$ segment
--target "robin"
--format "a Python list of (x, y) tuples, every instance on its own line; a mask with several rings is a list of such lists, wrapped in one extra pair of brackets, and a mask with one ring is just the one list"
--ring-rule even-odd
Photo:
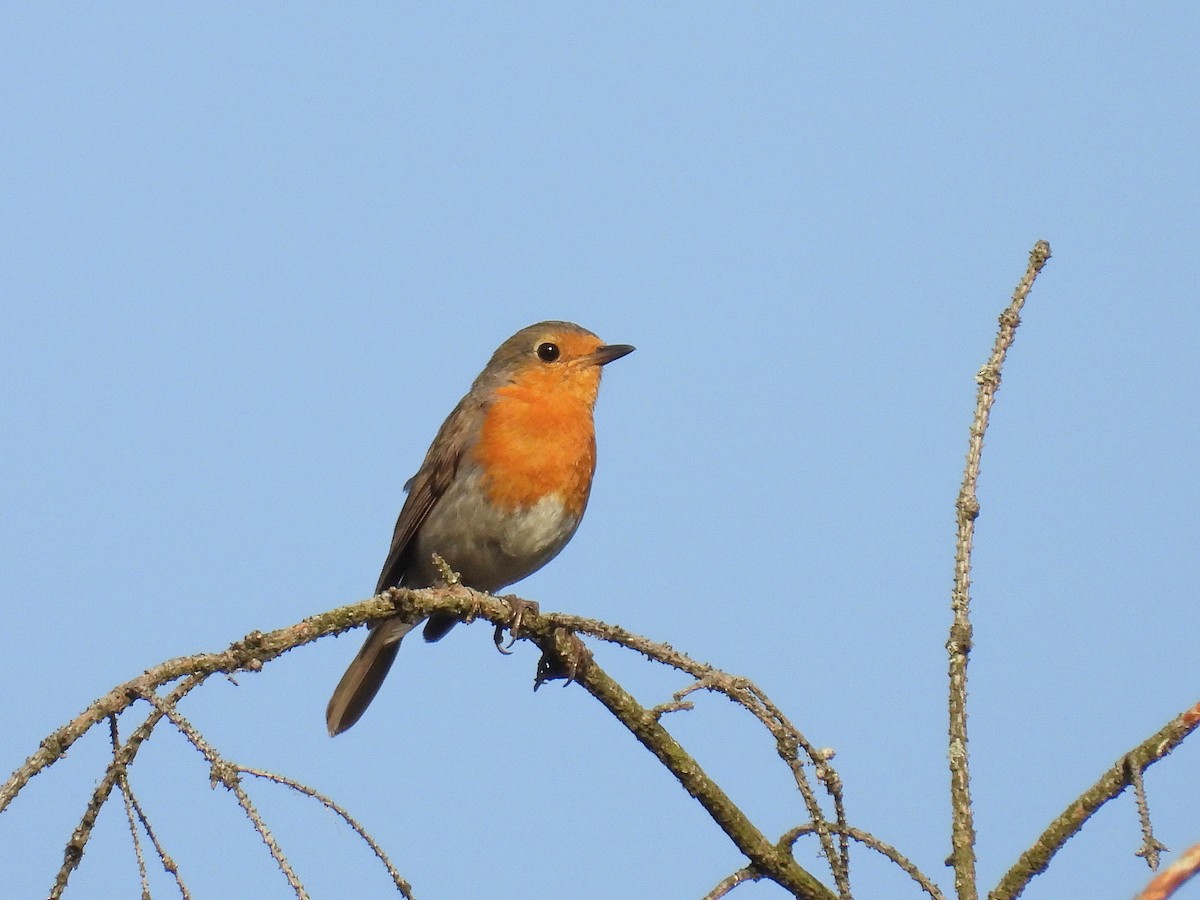
[[(634, 351), (631, 345), (603, 343), (596, 335), (571, 322), (547, 321), (525, 328), (504, 342), (442, 425), (415, 476), (405, 485), (406, 495), (375, 593), (397, 586), (420, 588), (437, 584), (440, 577), (431, 557), (436, 553), (473, 589), (493, 593), (539, 570), (562, 550), (580, 524), (590, 493), (596, 454), (593, 412), (603, 366)], [(375, 624), (334, 691), (325, 714), (331, 737), (356, 724), (384, 681), (404, 636), (420, 623), (397, 616)], [(438, 641), (458, 622), (455, 616), (436, 613), (425, 622), (424, 640)]]

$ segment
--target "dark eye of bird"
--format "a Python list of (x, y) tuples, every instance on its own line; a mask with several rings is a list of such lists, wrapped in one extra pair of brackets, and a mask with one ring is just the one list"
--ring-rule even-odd
[(536, 352), (539, 358), (545, 362), (554, 362), (560, 357), (561, 351), (557, 344), (550, 342), (545, 342), (538, 345)]

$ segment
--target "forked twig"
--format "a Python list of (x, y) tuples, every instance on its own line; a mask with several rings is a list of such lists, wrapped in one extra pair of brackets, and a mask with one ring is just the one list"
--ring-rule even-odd
[[(128, 740), (115, 752), (101, 780), (93, 792), (79, 823), (64, 848), (64, 861), (48, 894), (50, 900), (58, 900), (67, 886), (71, 874), (79, 865), (94, 828), (100, 810), (150, 734), (162, 717), (161, 713), (153, 710), (145, 721), (133, 732)], [(191, 676), (175, 686), (165, 699), (173, 704), (205, 680), (203, 676)]]
[(1129, 778), (1134, 790), (1136, 803), (1143, 840), (1142, 847), (1134, 854), (1145, 858), (1151, 870), (1156, 871), (1159, 866), (1161, 853), (1170, 851), (1154, 835), (1142, 770), (1133, 758), (1127, 756)]
[(146, 832), (159, 857), (165, 871), (171, 874), (174, 878), (182, 900), (191, 900), (191, 894), (182, 879), (178, 866), (174, 860), (166, 851), (156, 834), (139, 802), (133, 796), (132, 805), (142, 827)]
[(173, 707), (166, 704), (163, 699), (150, 692), (143, 697), (163, 714), (176, 728), (204, 757), (210, 766), (210, 782), (215, 786), (218, 782), (233, 793), (294, 892), (298, 900), (310, 900), (309, 895), (268, 827), (239, 781), (237, 767), (222, 758), (193, 726)]
[(350, 826), (370, 848), (383, 864), (397, 889), (409, 900), (413, 900), (411, 885), (404, 879), (395, 868), (384, 850), (355, 818), (346, 810), (326, 795), (291, 778), (263, 770), (239, 765), (235, 767), (239, 772), (286, 786), (317, 801), (333, 812)]
[(845, 826), (845, 812), (841, 779), (830, 764), (831, 753), (815, 748), (764, 692), (749, 680), (735, 676), (699, 662), (666, 644), (655, 642), (617, 626), (580, 616), (546, 613), (543, 618), (572, 632), (588, 635), (639, 653), (651, 660), (681, 671), (695, 678), (695, 683), (674, 694), (674, 702), (655, 707), (650, 713), (657, 719), (667, 712), (685, 708), (683, 698), (694, 691), (703, 690), (720, 694), (747, 710), (759, 720), (776, 741), (776, 753), (788, 765), (819, 839), (840, 895), (849, 896), (848, 848), (845, 843), (835, 847), (833, 839), (836, 829), (826, 827), (827, 820), (799, 756), (801, 750), (816, 771), (817, 779), (834, 800), (836, 823)]
[[(938, 887), (913, 863), (891, 845), (860, 829), (848, 826), (832, 826), (848, 839), (853, 839), (876, 851), (890, 860), (902, 870), (934, 900), (944, 900), (944, 896)], [(781, 844), (792, 845), (800, 836), (812, 830), (812, 825), (803, 825), (788, 831), (780, 840)]]
[[(150, 890), (147, 869), (138, 830), (138, 823), (134, 810), (134, 796), (129, 784), (126, 771), (123, 767), (117, 779), (124, 801), (124, 805), (139, 874), (143, 900), (150, 900)], [(110, 730), (110, 738), (114, 756), (120, 751), (118, 724), (116, 716), (111, 716), (109, 720)]]
[(527, 620), (526, 627), (545, 656), (560, 661), (551, 665), (569, 670), (574, 681), (605, 706), (680, 782), (684, 789), (702, 805), (717, 824), (763, 876), (775, 882), (803, 900), (834, 900), (835, 895), (796, 861), (789, 848), (782, 848), (768, 840), (744, 813), (665, 729), (651, 711), (643, 707), (619, 684), (601, 669), (582, 642), (564, 628), (555, 628), (545, 635), (540, 628), (531, 629)]

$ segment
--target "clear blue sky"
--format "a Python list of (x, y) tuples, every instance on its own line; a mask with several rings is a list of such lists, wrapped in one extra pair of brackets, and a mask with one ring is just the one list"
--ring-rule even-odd
[[(409, 478), (445, 415), (500, 340), (540, 318), (568, 318), (639, 351), (608, 370), (598, 409), (600, 465), (588, 518), (568, 550), (516, 589), (547, 607), (615, 621), (761, 683), (817, 745), (836, 747), (852, 822), (895, 844), (949, 888), (944, 657), (957, 490), (977, 371), (1034, 240), (1054, 246), (1010, 358), (985, 451), (976, 564), (971, 739), (981, 872), (989, 885), (1070, 799), (1122, 754), (1200, 696), (1196, 648), (1197, 410), (1200, 11), (1191, 5), (886, 3), (838, 7), (803, 4), (296, 4), (280, 7), (11, 4), (0, 14), (1, 448), (3, 773), (99, 693), (170, 656), (205, 650), (370, 594)], [(370, 715), (337, 741), (323, 732), (323, 705), (361, 635), (320, 642), (232, 685), (215, 680), (184, 709), (227, 756), (294, 776), (340, 799), (379, 837), (423, 897), (696, 898), (743, 861), (693, 801), (578, 688), (529, 691), (535, 651), (500, 657), (480, 624), (431, 647), (411, 641)], [(248, 826), (192, 750), (164, 730), (139, 759), (133, 780), (198, 898), (290, 896)], [(29, 787), (0, 821), (5, 897), (43, 897), (105, 757), (99, 733)], [(802, 806), (764, 735), (726, 703), (711, 699), (668, 723), (770, 835), (803, 820)], [(316, 898), (391, 896), (368, 852), (320, 810), (266, 786), (250, 787)], [(1130, 796), (1105, 809), (1026, 897), (1128, 897), (1148, 878)], [(1147, 776), (1159, 838), (1176, 851), (1200, 839), (1195, 800), (1200, 748), (1193, 740)], [(69, 897), (135, 896), (136, 872), (118, 805), (107, 809)], [(603, 649), (600, 656), (650, 705), (682, 683)], [(857, 852), (858, 897), (913, 897), (906, 879)], [(737, 898), (780, 897), (778, 888), (749, 886)]]

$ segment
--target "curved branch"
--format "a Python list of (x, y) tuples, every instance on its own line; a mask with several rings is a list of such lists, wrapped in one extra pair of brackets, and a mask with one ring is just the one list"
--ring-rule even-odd
[[(920, 871), (918, 867), (891, 845), (868, 833), (852, 826), (830, 826), (845, 839), (853, 839), (876, 851), (887, 858), (903, 871), (933, 900), (944, 900), (944, 896), (935, 883)], [(813, 831), (811, 824), (792, 829), (781, 838), (780, 844), (791, 847), (800, 837)]]
[(290, 788), (300, 794), (314, 799), (341, 819), (364, 841), (384, 866), (397, 889), (407, 900), (414, 900), (411, 886), (400, 874), (382, 847), (348, 811), (330, 797), (312, 788), (286, 776), (252, 767), (237, 765), (236, 770), (240, 773), (246, 774)]
[(828, 823), (799, 758), (799, 751), (803, 750), (821, 783), (834, 800), (835, 820), (841, 827), (846, 825), (841, 778), (829, 763), (833, 752), (814, 747), (763, 691), (751, 682), (697, 661), (665, 644), (655, 642), (622, 628), (593, 619), (571, 615), (549, 614), (552, 621), (575, 632), (586, 634), (640, 653), (648, 659), (682, 671), (696, 679), (696, 683), (676, 693), (674, 703), (655, 707), (656, 719), (663, 714), (683, 708), (683, 697), (696, 690), (702, 689), (721, 694), (746, 709), (759, 720), (775, 739), (777, 754), (788, 765), (822, 845), (822, 851), (829, 863), (840, 893), (849, 896), (849, 867), (845, 833), (841, 832), (842, 839), (839, 847), (835, 849), (832, 836), (837, 830), (826, 827)]
[(405, 603), (408, 609), (429, 611), (439, 607), (440, 594), (434, 589), (418, 592), (393, 589), (367, 601), (307, 618), (297, 624), (266, 633), (253, 632), (224, 651), (175, 658), (152, 667), (139, 676), (117, 686), (91, 704), (71, 721), (43, 739), (39, 748), (0, 787), (0, 813), (7, 808), (30, 779), (62, 757), (79, 738), (97, 724), (122, 712), (146, 694), (188, 675), (201, 681), (213, 674), (260, 670), (265, 662), (327, 634), (339, 633), (361, 624), (383, 618), (395, 611), (397, 603)]
[[(94, 790), (82, 816), (64, 850), (64, 860), (49, 895), (52, 899), (60, 896), (66, 887), (72, 872), (78, 867), (90, 838), (101, 808), (106, 803), (113, 788), (125, 779), (129, 767), (143, 744), (163, 716), (161, 712), (153, 709), (146, 720), (137, 727), (125, 743), (114, 749), (113, 756), (102, 779)], [(167, 697), (167, 702), (174, 703), (203, 682), (204, 678), (190, 677), (178, 684)], [(188, 893), (181, 887), (182, 894), (186, 897)], [(180, 877), (174, 873), (178, 883)]]
[(656, 715), (641, 705), (600, 667), (583, 644), (565, 629), (554, 628), (549, 634), (536, 633), (530, 636), (544, 652), (543, 673), (547, 664), (556, 672), (563, 671), (600, 702), (653, 754), (667, 767), (689, 794), (696, 798), (727, 835), (760, 873), (793, 893), (795, 897), (817, 900), (834, 900), (835, 895), (798, 864), (788, 848), (781, 848), (767, 839), (699, 765), (660, 724)]
[[(581, 643), (562, 629), (576, 629), (626, 646), (695, 676), (705, 689), (716, 690), (749, 709), (775, 735), (778, 753), (791, 767), (842, 893), (847, 894), (845, 853), (837, 854), (830, 835), (844, 833), (840, 780), (828, 762), (831, 753), (813, 748), (769, 699), (754, 684), (695, 662), (668, 647), (590, 619), (524, 612), (517, 637), (532, 639), (543, 651), (543, 678), (572, 676), (611, 710), (703, 805), (760, 873), (790, 890), (796, 896), (830, 900), (834, 895), (796, 862), (789, 851), (766, 839), (658, 722), (661, 712), (644, 709), (594, 663)], [(513, 626), (513, 607), (505, 600), (457, 586), (420, 590), (392, 589), (372, 599), (307, 618), (298, 624), (266, 633), (253, 632), (224, 651), (178, 658), (162, 663), (108, 692), (42, 742), (42, 746), (0, 788), (0, 812), (7, 807), (33, 776), (55, 762), (85, 731), (130, 707), (139, 698), (147, 699), (161, 715), (164, 708), (154, 691), (184, 677), (172, 693), (186, 691), (215, 672), (259, 671), (265, 663), (287, 651), (326, 636), (398, 613), (416, 620), (441, 611), (468, 621), (478, 616), (504, 628)], [(816, 769), (817, 778), (834, 798), (839, 826), (831, 827), (822, 812), (797, 754), (802, 750)], [(99, 792), (106, 797), (126, 769), (141, 742), (141, 729), (111, 764)], [(143, 727), (148, 730), (162, 716), (153, 714)], [(554, 660), (565, 667), (546, 666), (546, 660)]]
[(166, 717), (206, 760), (210, 767), (210, 783), (214, 788), (219, 782), (232, 793), (273, 858), (298, 900), (310, 900), (310, 896), (275, 838), (240, 782), (237, 767), (220, 756), (195, 728), (173, 707), (155, 694), (149, 693), (143, 697)]

